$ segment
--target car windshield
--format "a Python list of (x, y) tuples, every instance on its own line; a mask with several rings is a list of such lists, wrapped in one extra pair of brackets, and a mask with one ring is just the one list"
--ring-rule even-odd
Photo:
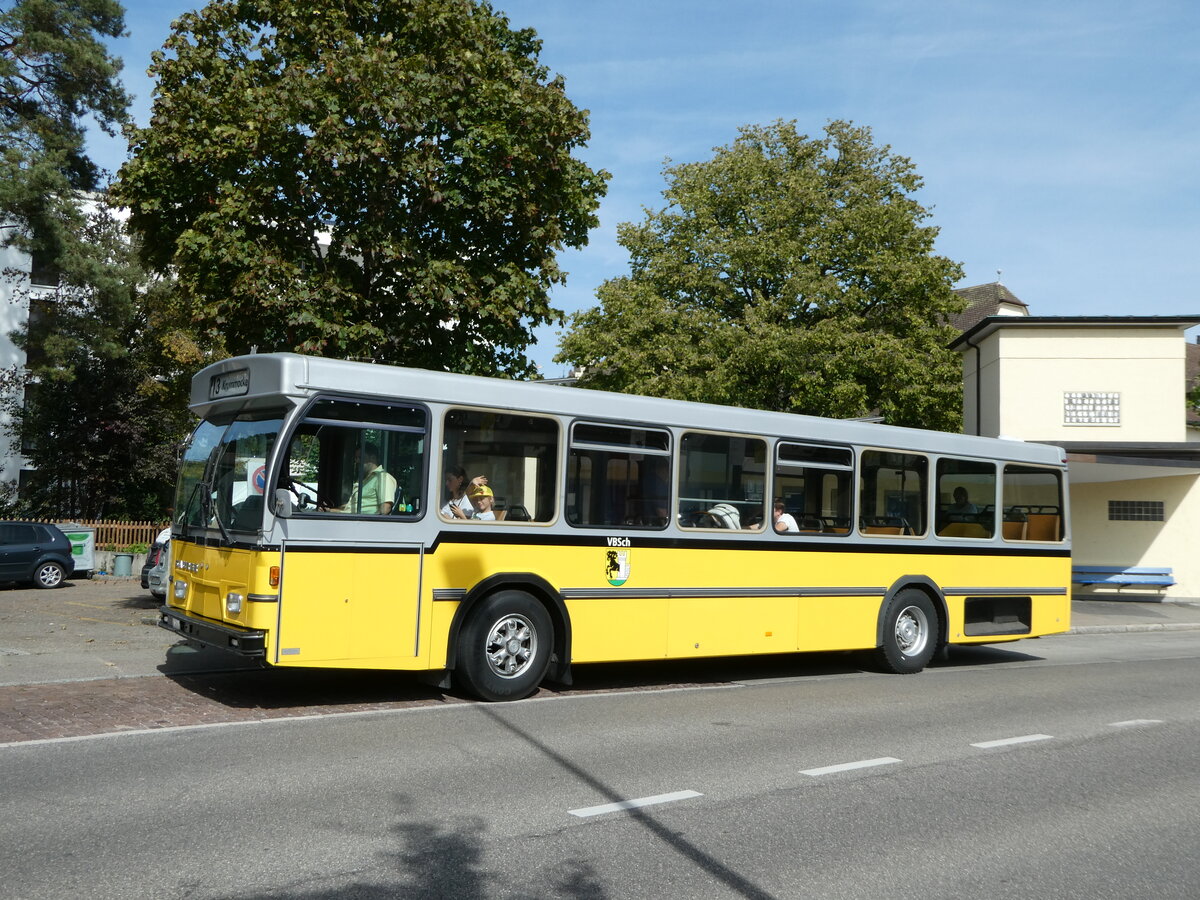
[(266, 469), (268, 456), (282, 425), (283, 415), (280, 411), (258, 412), (223, 418), (205, 419), (195, 430), (184, 452), (176, 495), (177, 525), (183, 528), (201, 527), (240, 532), (255, 532), (261, 527), (266, 483)]

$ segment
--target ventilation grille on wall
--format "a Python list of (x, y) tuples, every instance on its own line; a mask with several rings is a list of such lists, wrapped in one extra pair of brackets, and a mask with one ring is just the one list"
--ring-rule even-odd
[(1108, 517), (1110, 521), (1164, 521), (1164, 501), (1157, 501), (1109, 500), (1108, 505)]

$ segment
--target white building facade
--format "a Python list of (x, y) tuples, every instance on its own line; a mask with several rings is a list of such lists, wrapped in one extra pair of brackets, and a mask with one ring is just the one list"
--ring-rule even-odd
[(1200, 323), (1200, 316), (1050, 317), (1008, 314), (981, 318), (951, 345), (963, 355), (965, 432), (1055, 444), (1066, 448), (1070, 470), (1072, 539), (1075, 565), (1171, 568), (1176, 584), (1165, 588), (1076, 586), (1076, 596), (1200, 598), (1200, 555), (1194, 551), (1200, 520), (1200, 436), (1187, 424), (1187, 329)]
[[(9, 391), (17, 392), (16, 385), (23, 383), (26, 363), (25, 353), (12, 341), (12, 333), (25, 326), (29, 319), (31, 299), (35, 304), (42, 293), (53, 295), (53, 288), (31, 284), (31, 258), (28, 254), (12, 246), (0, 246), (0, 371), (14, 374), (14, 379), (5, 379)], [(6, 405), (0, 405), (0, 482), (13, 485), (19, 484), (21, 473), (28, 466), (20, 444), (11, 431), (12, 420)]]

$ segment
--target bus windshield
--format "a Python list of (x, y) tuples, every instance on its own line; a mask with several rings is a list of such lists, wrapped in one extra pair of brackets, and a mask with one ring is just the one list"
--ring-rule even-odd
[(257, 412), (203, 420), (193, 434), (184, 452), (176, 496), (177, 524), (183, 528), (199, 527), (241, 532), (255, 532), (261, 527), (266, 487), (266, 470), (268, 455), (282, 425), (283, 415), (280, 411)]

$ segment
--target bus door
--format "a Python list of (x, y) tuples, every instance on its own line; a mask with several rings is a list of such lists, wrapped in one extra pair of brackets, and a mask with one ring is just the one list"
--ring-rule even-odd
[(311, 402), (293, 432), (281, 464), (280, 483), (297, 498), (283, 544), (278, 630), (273, 659), (280, 665), (352, 664), (381, 667), (416, 656), (423, 551), (413, 529), (424, 513), (422, 487), (425, 483), (428, 410), (415, 404), (327, 397)]
[(274, 662), (279, 665), (317, 665), (358, 661), (366, 667), (374, 662), (384, 667), (388, 660), (413, 659), (417, 654), (422, 558), (421, 543), (389, 543), (342, 545), (324, 543), (318, 546), (284, 542), (282, 559), (278, 628)]

